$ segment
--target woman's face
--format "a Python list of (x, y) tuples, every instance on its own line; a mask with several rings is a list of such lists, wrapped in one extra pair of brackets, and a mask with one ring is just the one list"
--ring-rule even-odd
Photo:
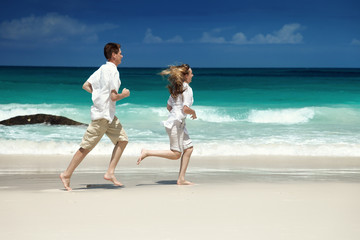
[(185, 75), (185, 82), (189, 84), (190, 83), (192, 82), (192, 77), (194, 76), (192, 72), (192, 70), (193, 69), (189, 68), (188, 73), (189, 74)]

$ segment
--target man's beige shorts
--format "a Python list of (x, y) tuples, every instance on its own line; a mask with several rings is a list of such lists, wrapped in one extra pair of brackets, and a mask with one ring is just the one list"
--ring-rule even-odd
[(126, 133), (117, 117), (115, 116), (112, 122), (110, 123), (105, 119), (93, 120), (89, 125), (86, 132), (83, 137), (80, 147), (84, 149), (90, 150), (94, 148), (103, 136), (105, 133), (110, 139), (114, 145), (119, 141), (128, 141), (128, 138)]
[(182, 123), (177, 121), (175, 121), (171, 129), (166, 128), (166, 130), (168, 134), (170, 142), (170, 149), (178, 152), (182, 152), (187, 149), (193, 147), (192, 141), (189, 136), (186, 127), (185, 121), (184, 119)]

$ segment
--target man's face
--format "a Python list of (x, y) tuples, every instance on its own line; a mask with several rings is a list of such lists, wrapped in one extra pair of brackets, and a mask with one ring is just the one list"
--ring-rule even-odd
[(117, 65), (121, 63), (122, 61), (123, 56), (122, 53), (121, 49), (119, 49), (119, 52), (117, 54), (113, 53), (114, 59)]

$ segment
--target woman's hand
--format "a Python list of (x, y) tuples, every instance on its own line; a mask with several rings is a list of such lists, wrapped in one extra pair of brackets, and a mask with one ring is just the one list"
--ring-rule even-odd
[(196, 112), (194, 110), (194, 112), (191, 116), (191, 117), (193, 120), (197, 119)]

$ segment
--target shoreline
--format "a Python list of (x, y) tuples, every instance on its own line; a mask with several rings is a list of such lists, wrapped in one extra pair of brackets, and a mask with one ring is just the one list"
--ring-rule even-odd
[[(360, 168), (360, 157), (340, 157), (318, 156), (286, 156), (264, 155), (252, 155), (248, 156), (221, 156), (205, 157), (194, 156), (190, 158), (189, 171), (191, 167), (202, 168), (235, 169), (250, 168), (292, 168), (339, 169)], [(73, 156), (73, 155), (46, 155), (4, 154), (0, 154), (0, 169), (6, 169), (13, 170), (20, 169), (41, 172), (48, 172), (61, 170), (67, 167)], [(137, 157), (133, 156), (123, 156), (120, 160), (117, 168), (148, 168), (150, 167), (171, 168), (179, 164), (179, 160), (170, 160), (153, 157), (146, 158), (139, 166), (136, 165)], [(83, 161), (77, 169), (102, 169), (107, 167), (107, 164), (110, 159), (110, 154), (104, 155), (91, 155), (91, 152)]]
[[(268, 184), (307, 183), (360, 183), (360, 159), (353, 157), (342, 158), (336, 157), (314, 157), (268, 156), (229, 157), (192, 157), (186, 175), (188, 179), (196, 184), (205, 185), (215, 185), (219, 186), (233, 184), (260, 183)], [(52, 189), (63, 189), (58, 175), (64, 171), (70, 162), (72, 155), (0, 155), (0, 182), (3, 190), (18, 190), (22, 191)], [(140, 184), (161, 185), (165, 183), (172, 185), (176, 182), (180, 164), (180, 160), (169, 160), (150, 157), (142, 161), (140, 165), (136, 165), (137, 157), (123, 157), (117, 166), (115, 176), (128, 187), (134, 187)], [(112, 185), (102, 177), (106, 170), (111, 156), (88, 155), (75, 171), (71, 181), (71, 187), (81, 189), (89, 185), (112, 187)]]

